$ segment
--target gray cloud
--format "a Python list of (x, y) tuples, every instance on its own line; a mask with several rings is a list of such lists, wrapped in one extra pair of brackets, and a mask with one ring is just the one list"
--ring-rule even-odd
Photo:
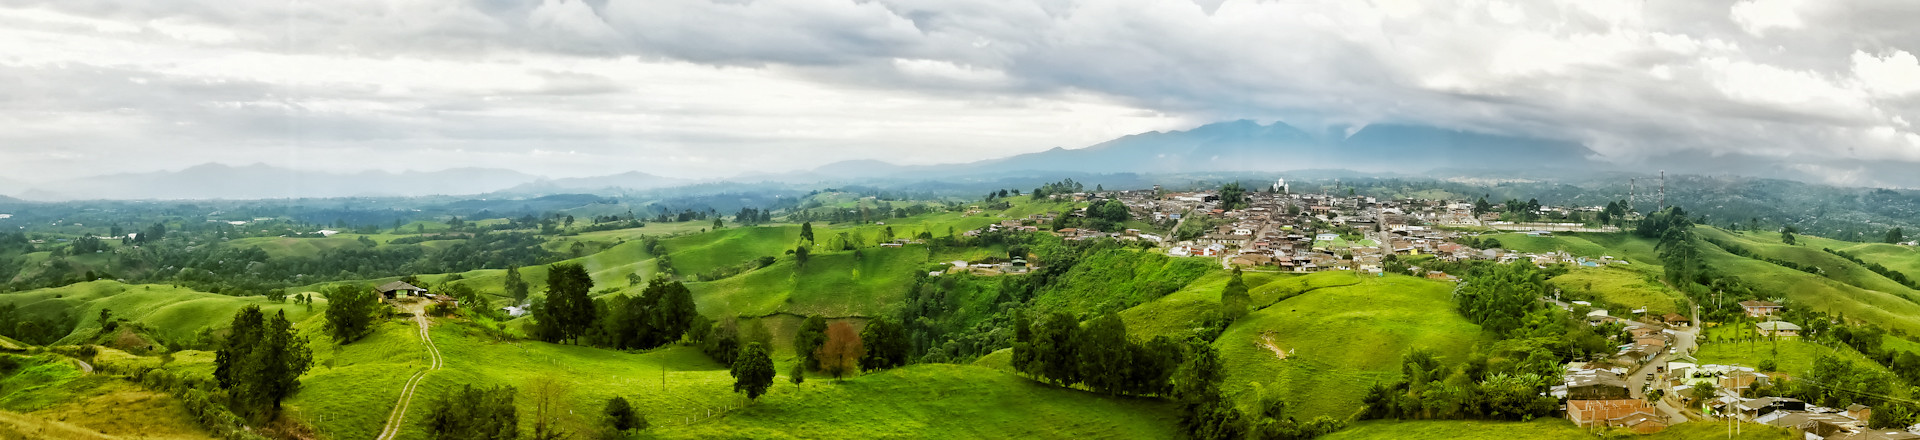
[[(949, 0), (600, 0), (372, 2), (113, 2), (81, 0), (0, 6), (0, 80), (35, 86), (0, 89), (0, 121), (10, 122), (0, 154), (23, 177), (128, 150), (133, 139), (165, 147), (167, 165), (293, 155), (322, 166), (356, 166), (340, 157), (374, 151), (414, 161), (403, 166), (507, 166), (564, 176), (637, 170), (692, 177), (791, 169), (856, 157), (918, 163), (961, 161), (1094, 142), (1127, 133), (1241, 118), (1287, 121), (1311, 130), (1399, 121), (1582, 141), (1607, 160), (1630, 165), (1672, 156), (1753, 154), (1807, 165), (1919, 161), (1920, 33), (1909, 25), (1920, 6), (1902, 1), (1721, 0), (1692, 2), (1492, 1), (1043, 0), (1008, 2)], [(1836, 175), (1834, 183), (1875, 184), (1878, 169)]]

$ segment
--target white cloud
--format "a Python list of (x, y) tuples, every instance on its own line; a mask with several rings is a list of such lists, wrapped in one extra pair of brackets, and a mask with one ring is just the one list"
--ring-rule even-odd
[[(917, 163), (968, 161), (1062, 146), (1079, 147), (1126, 134), (1231, 119), (1287, 120), (1308, 130), (1397, 121), (1584, 141), (1607, 160), (1630, 162), (1677, 151), (1870, 160), (1913, 160), (1911, 119), (1920, 118), (1920, 64), (1911, 52), (1920, 42), (1902, 11), (1920, 12), (1913, 3), (1866, 0), (1841, 7), (1802, 0), (1680, 2), (1443, 0), (1415, 1), (945, 0), (645, 0), (233, 2), (183, 0), (148, 4), (51, 2), (0, 9), (0, 141), (0, 174), (28, 177), (185, 166), (213, 160), (336, 167), (429, 165), (510, 167), (559, 176), (638, 170), (691, 177), (788, 170), (858, 157)], [(23, 154), (27, 149), (55, 149), (69, 156)], [(358, 153), (397, 158), (368, 165)], [(133, 157), (104, 168), (101, 157)], [(530, 157), (532, 150), (575, 153)]]
[(1920, 60), (1910, 53), (1902, 50), (1895, 50), (1883, 57), (1872, 55), (1862, 51), (1856, 51), (1852, 56), (1852, 73), (1872, 91), (1888, 95), (1906, 95), (1920, 90)]
[(1805, 27), (1799, 11), (1805, 0), (1742, 0), (1731, 6), (1729, 15), (1732, 21), (1750, 34), (1760, 36), (1773, 29), (1796, 30)]

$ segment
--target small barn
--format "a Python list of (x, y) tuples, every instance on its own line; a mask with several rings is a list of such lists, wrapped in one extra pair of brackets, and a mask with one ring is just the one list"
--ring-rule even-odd
[(377, 287), (376, 290), (382, 295), (383, 299), (395, 299), (401, 295), (414, 296), (426, 295), (427, 289), (415, 286), (402, 281), (394, 281)]

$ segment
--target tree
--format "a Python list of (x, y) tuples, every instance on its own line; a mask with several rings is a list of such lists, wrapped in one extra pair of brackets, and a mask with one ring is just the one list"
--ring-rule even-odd
[(821, 366), (821, 370), (837, 380), (858, 368), (857, 361), (864, 356), (865, 350), (860, 334), (856, 333), (848, 322), (836, 322), (829, 325), (826, 333), (827, 339), (816, 352), (814, 357)]
[(258, 306), (248, 306), (237, 313), (232, 321), (230, 334), (216, 353), (215, 377), (219, 385), (228, 391), (234, 408), (241, 414), (246, 415), (257, 421), (271, 420), (280, 408), (280, 402), (297, 388), (299, 376), (311, 367), (311, 352), (305, 340), (296, 333), (282, 311), (269, 320), (265, 318)]
[(1712, 382), (1701, 382), (1693, 384), (1693, 388), (1689, 392), (1689, 397), (1698, 405), (1704, 406), (1708, 401), (1713, 399), (1718, 393), (1717, 387)]
[(724, 227), (723, 219), (717, 217), (713, 219), (713, 228), (715, 231)]
[(815, 243), (815, 236), (810, 222), (802, 222), (800, 233), (800, 238), (810, 243)]
[(1249, 204), (1246, 196), (1247, 192), (1238, 182), (1231, 182), (1222, 186), (1219, 192), (1220, 205), (1220, 209), (1228, 210), (1245, 209)]
[(745, 346), (729, 373), (735, 378), (734, 392), (744, 392), (750, 401), (764, 394), (771, 385), (776, 374), (772, 361), (764, 346), (759, 343), (750, 343)]
[(824, 317), (815, 315), (805, 319), (795, 334), (792, 349), (802, 357), (799, 364), (809, 369), (819, 369), (820, 365), (814, 353), (826, 342), (828, 324)]
[(1896, 227), (1889, 230), (1887, 233), (1884, 241), (1887, 243), (1899, 243), (1905, 241), (1904, 234), (1902, 228)]
[(550, 375), (543, 375), (530, 378), (525, 390), (531, 395), (534, 411), (532, 440), (561, 440), (571, 436), (560, 425), (571, 412), (563, 407), (566, 403), (571, 392), (571, 387), (568, 383)]
[(468, 384), (457, 390), (453, 390), (435, 399), (430, 406), (428, 420), (429, 438), (436, 440), (462, 440), (469, 439), (492, 440), (512, 440), (518, 438), (516, 410), (514, 404), (515, 389), (511, 387), (475, 388)]
[(616, 396), (609, 400), (603, 412), (607, 424), (612, 428), (618, 431), (623, 432), (639, 429), (643, 430), (648, 427), (648, 422), (632, 408), (629, 402), (623, 397)]
[(1790, 245), (1796, 245), (1796, 240), (1794, 234), (1798, 232), (1797, 229), (1792, 226), (1786, 226), (1781, 229), (1781, 239), (1783, 243)]
[(902, 366), (906, 365), (910, 342), (906, 338), (904, 326), (885, 316), (870, 320), (861, 333), (860, 338), (866, 350), (859, 360), (860, 368), (865, 372)]
[(593, 282), (583, 266), (576, 264), (556, 264), (549, 266), (547, 295), (542, 312), (536, 319), (543, 340), (548, 342), (575, 341), (582, 337), (595, 321), (596, 307), (589, 295)]
[(1222, 316), (1229, 323), (1237, 320), (1247, 314), (1252, 301), (1249, 293), (1249, 289), (1243, 280), (1241, 268), (1235, 267), (1229, 281), (1223, 290), (1221, 298)]
[(802, 246), (795, 249), (794, 252), (796, 267), (803, 267), (808, 263), (810, 252), (808, 248), (804, 246)]
[(329, 301), (326, 317), (328, 330), (337, 343), (348, 344), (371, 333), (375, 314), (382, 306), (377, 292), (365, 286), (352, 284), (338, 284), (326, 288), (324, 293)]
[(509, 266), (506, 273), (505, 287), (508, 292), (515, 300), (515, 305), (525, 304), (530, 292), (530, 283), (524, 281), (518, 269), (518, 266)]
[(1137, 366), (1129, 363), (1130, 349), (1125, 326), (1116, 313), (1110, 312), (1089, 322), (1080, 334), (1078, 351), (1080, 375), (1091, 390), (1111, 394), (1119, 394), (1126, 391), (1129, 370)]
[(797, 387), (801, 385), (805, 380), (806, 368), (804, 364), (797, 363), (790, 369), (789, 376), (789, 381)]

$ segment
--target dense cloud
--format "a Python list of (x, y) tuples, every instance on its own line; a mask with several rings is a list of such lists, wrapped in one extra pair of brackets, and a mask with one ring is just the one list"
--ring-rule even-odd
[(0, 90), (0, 172), (27, 178), (183, 166), (207, 161), (268, 163), (313, 168), (437, 169), (458, 166), (493, 166), (558, 176), (639, 170), (688, 178), (795, 169), (856, 157), (916, 163), (965, 161), (1061, 146), (1081, 146), (1123, 134), (1234, 119), (1281, 120), (1313, 130), (1400, 122), (1581, 141), (1610, 163), (1657, 166), (1671, 158), (1747, 154), (1849, 184), (1881, 184), (1889, 163), (1919, 164), (1920, 53), (1920, 4), (1903, 1), (1478, 1), (878, 0), (349, 1), (319, 2), (156, 2), (66, 1), (0, 6), (0, 79), (15, 85)]

